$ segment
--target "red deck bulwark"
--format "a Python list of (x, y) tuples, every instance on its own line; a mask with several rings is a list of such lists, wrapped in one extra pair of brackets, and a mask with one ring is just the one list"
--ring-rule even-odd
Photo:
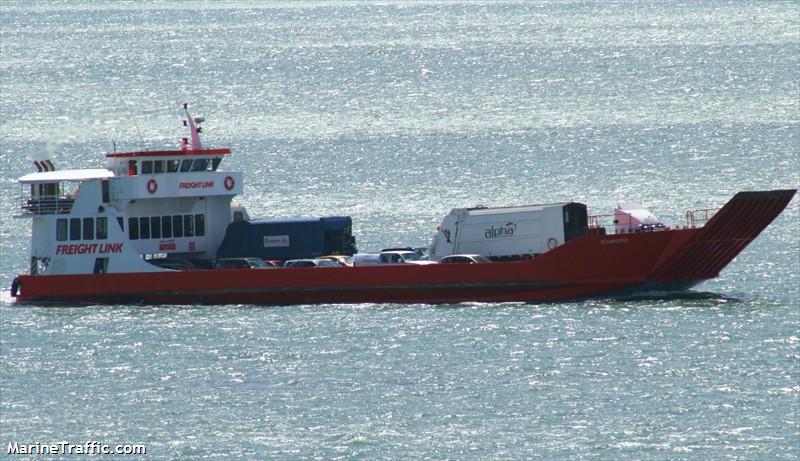
[(647, 275), (675, 234), (697, 232), (693, 230), (675, 230), (619, 236), (588, 236), (575, 239), (531, 261), (502, 263), (426, 265), (387, 265), (328, 268), (204, 270), (148, 273), (46, 276), (21, 276), (21, 301), (43, 301), (117, 303), (122, 302), (173, 303), (231, 303), (266, 304), (391, 302), (396, 303), (426, 302), (430, 303), (520, 301), (553, 301), (582, 298), (619, 290), (647, 282)]

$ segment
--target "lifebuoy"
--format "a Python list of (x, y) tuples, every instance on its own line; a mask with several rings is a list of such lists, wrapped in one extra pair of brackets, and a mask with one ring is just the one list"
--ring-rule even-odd
[(155, 179), (150, 179), (147, 184), (147, 188), (148, 192), (152, 194), (156, 192), (158, 188), (158, 185)]
[(235, 181), (231, 176), (227, 176), (224, 180), (224, 186), (227, 190), (231, 190), (233, 189), (235, 185)]
[(553, 239), (552, 237), (547, 240), (547, 245), (548, 249), (552, 250), (556, 248), (558, 246), (558, 242), (554, 237)]

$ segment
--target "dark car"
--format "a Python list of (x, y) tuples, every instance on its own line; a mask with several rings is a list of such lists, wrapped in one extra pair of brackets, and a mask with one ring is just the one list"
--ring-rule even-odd
[(232, 269), (243, 268), (248, 269), (252, 268), (257, 269), (269, 268), (273, 266), (267, 265), (261, 258), (223, 258), (215, 260), (214, 269)]

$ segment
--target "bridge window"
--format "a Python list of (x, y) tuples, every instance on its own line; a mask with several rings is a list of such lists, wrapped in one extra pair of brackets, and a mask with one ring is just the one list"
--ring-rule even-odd
[(192, 164), (192, 159), (182, 160), (180, 168), (180, 172), (188, 172), (191, 170)]
[(57, 219), (57, 226), (56, 233), (57, 241), (63, 241), (67, 240), (68, 230), (67, 219)]
[(217, 171), (218, 168), (222, 160), (223, 159), (219, 157), (215, 157), (212, 161), (212, 169), (213, 171)]
[(153, 162), (149, 160), (144, 160), (146, 161), (142, 161), (142, 174), (152, 174), (153, 172)]
[(157, 160), (153, 162), (153, 172), (156, 173), (163, 173), (164, 171), (164, 161), (162, 160)]
[(195, 172), (204, 171), (207, 169), (209, 161), (208, 159), (195, 159), (193, 164), (192, 171)]
[(178, 160), (168, 160), (166, 161), (167, 171), (169, 173), (179, 172), (179, 167), (180, 161)]
[(128, 163), (128, 172), (129, 176), (135, 176), (138, 174), (137, 165), (137, 161), (135, 160), (130, 160)]
[(83, 240), (94, 240), (94, 218), (83, 218)]
[(80, 240), (81, 236), (81, 218), (70, 218), (70, 240)]

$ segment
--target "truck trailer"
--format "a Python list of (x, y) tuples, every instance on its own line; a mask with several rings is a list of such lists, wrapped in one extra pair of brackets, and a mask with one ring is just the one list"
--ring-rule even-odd
[(285, 218), (249, 221), (243, 220), (229, 224), (222, 242), (217, 252), (217, 258), (255, 257), (271, 260), (279, 260), (313, 258), (326, 255), (353, 255), (357, 250), (352, 232), (352, 219), (348, 216)]
[(587, 224), (587, 208), (584, 204), (573, 202), (566, 203), (503, 207), (454, 208), (441, 222), (432, 240), (429, 250), (431, 260), (435, 261), (452, 254), (476, 254), (485, 256), (493, 260), (511, 260), (529, 258), (545, 252), (572, 239), (585, 235)]

